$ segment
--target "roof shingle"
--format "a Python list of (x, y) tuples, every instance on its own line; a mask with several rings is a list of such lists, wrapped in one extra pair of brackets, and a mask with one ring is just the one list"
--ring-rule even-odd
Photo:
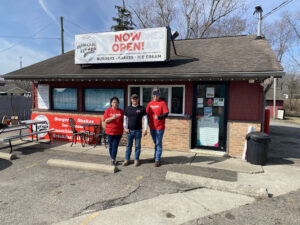
[(66, 53), (15, 71), (4, 75), (4, 79), (65, 79), (70, 78), (74, 79), (107, 78), (141, 78), (146, 79), (163, 77), (176, 78), (188, 78), (190, 79), (202, 77), (230, 77), (234, 76), (247, 77), (247, 76), (260, 77), (276, 76), (280, 77), (284, 74), (282, 67), (276, 58), (266, 39), (255, 39), (256, 36), (239, 36), (201, 39), (181, 40), (175, 41), (176, 50), (178, 55), (175, 55), (171, 45), (171, 56), (169, 62), (143, 63), (102, 64), (83, 67), (74, 64), (74, 50)]

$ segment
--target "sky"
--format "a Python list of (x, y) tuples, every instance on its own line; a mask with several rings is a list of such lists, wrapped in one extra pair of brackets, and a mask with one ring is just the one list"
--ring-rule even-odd
[[(60, 16), (64, 17), (64, 31), (65, 52), (74, 49), (74, 38), (75, 34), (94, 32), (103, 32), (110, 31), (110, 28), (114, 23), (111, 18), (116, 16), (117, 9), (113, 6), (122, 4), (122, 0), (8, 0), (0, 0), (0, 62), (0, 75), (5, 74), (20, 68), (20, 60), (22, 63), (22, 68), (38, 62), (55, 56), (61, 54), (60, 27)], [(257, 5), (261, 5), (263, 9), (263, 15), (270, 11), (285, 0), (246, 0), (249, 17), (253, 17), (254, 7)], [(292, 12), (297, 9), (300, 9), (300, 0), (296, 0), (266, 18), (267, 23), (279, 18), (281, 12), (288, 10)]]

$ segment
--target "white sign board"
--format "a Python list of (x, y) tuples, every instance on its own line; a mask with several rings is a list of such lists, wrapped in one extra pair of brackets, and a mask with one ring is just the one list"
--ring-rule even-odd
[(131, 30), (116, 32), (95, 33), (75, 35), (75, 64), (90, 64), (113, 63), (141, 62), (162, 61), (167, 60), (168, 54), (167, 55), (168, 37), (168, 29), (164, 26), (159, 28), (154, 28), (135, 30)]
[(38, 108), (41, 109), (48, 109), (50, 108), (49, 103), (49, 85), (43, 84), (39, 84), (38, 87)]
[(214, 116), (207, 117), (205, 116), (198, 119), (198, 123), (197, 140), (197, 144), (203, 146), (219, 147), (219, 117), (212, 117)]

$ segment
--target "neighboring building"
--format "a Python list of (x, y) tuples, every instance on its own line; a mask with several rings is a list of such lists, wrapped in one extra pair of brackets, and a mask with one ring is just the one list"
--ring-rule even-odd
[[(221, 151), (225, 151), (232, 156), (241, 157), (243, 150), (248, 127), (253, 126), (260, 132), (263, 123), (264, 105), (263, 81), (271, 76), (279, 78), (284, 75), (283, 68), (277, 60), (266, 39), (256, 39), (256, 36), (235, 36), (227, 37), (185, 40), (175, 41), (176, 53), (171, 47), (170, 60), (163, 62), (154, 62), (110, 64), (86, 65), (82, 66), (74, 64), (74, 51), (69, 52), (4, 75), (5, 79), (27, 80), (33, 82), (33, 105), (32, 118), (41, 117), (48, 119), (51, 127), (57, 128), (57, 132), (53, 138), (60, 140), (70, 140), (70, 132), (67, 121), (69, 117), (77, 118), (78, 123), (89, 121), (98, 122), (104, 111), (109, 106), (109, 99), (114, 96), (119, 97), (122, 108), (126, 107), (130, 101), (131, 94), (136, 93), (140, 95), (141, 104), (145, 106), (151, 99), (151, 92), (155, 86), (161, 89), (161, 97), (168, 103), (170, 114), (166, 121), (164, 144), (165, 149), (186, 151), (190, 149), (199, 150), (205, 149)], [(142, 142), (142, 146), (153, 147), (151, 136), (147, 135)]]
[(18, 86), (17, 84), (13, 83), (9, 83), (5, 82), (7, 83), (3, 83), (3, 85), (0, 85), (0, 95), (10, 95), (8, 96), (15, 95), (29, 97), (31, 96), (31, 91), (29, 90), (25, 90)]
[[(274, 101), (274, 88), (270, 88), (265, 97), (267, 109), (269, 109), (271, 117), (273, 117)], [(284, 103), (285, 97), (280, 88), (276, 88), (276, 97), (275, 112), (275, 116), (277, 119), (277, 110), (280, 109), (284, 108)]]

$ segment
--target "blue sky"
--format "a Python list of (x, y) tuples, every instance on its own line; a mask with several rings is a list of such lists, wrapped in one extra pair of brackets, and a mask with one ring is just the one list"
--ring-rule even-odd
[[(112, 17), (116, 15), (116, 10), (113, 6), (122, 4), (122, 0), (8, 0), (2, 0), (0, 10), (0, 75), (16, 70), (20, 68), (20, 57), (22, 57), (22, 65), (24, 67), (57, 55), (61, 53), (60, 36), (60, 16), (64, 16), (65, 40), (65, 52), (69, 51), (73, 49), (74, 39), (75, 34), (91, 32), (102, 32), (109, 31), (112, 24), (113, 24)], [(275, 7), (280, 4), (284, 0), (247, 0), (247, 5), (249, 17), (253, 17), (252, 14), (256, 5), (262, 5), (265, 14)], [(278, 19), (282, 11), (288, 10), (293, 11), (300, 8), (300, 0), (294, 0), (293, 2), (266, 18), (267, 22)], [(31, 37), (30, 39), (26, 38), (12, 38), (12, 36), (25, 37)]]

